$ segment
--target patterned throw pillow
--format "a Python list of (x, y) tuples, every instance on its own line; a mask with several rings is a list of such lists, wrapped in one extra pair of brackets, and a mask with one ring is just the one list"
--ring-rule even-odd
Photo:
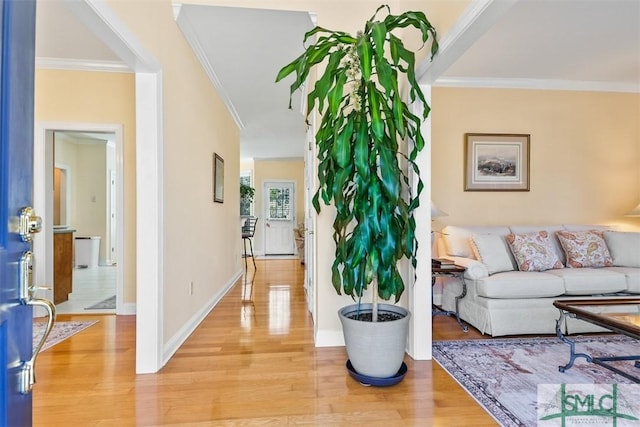
[(604, 267), (613, 265), (610, 253), (603, 238), (603, 232), (598, 230), (590, 230), (586, 231), (557, 231), (556, 234), (566, 255), (567, 261), (567, 267), (577, 268), (592, 267)]
[(515, 258), (520, 271), (543, 271), (551, 269), (557, 269), (565, 267), (554, 252), (551, 240), (547, 231), (542, 230), (534, 233), (515, 234), (513, 233), (506, 236), (507, 241)]

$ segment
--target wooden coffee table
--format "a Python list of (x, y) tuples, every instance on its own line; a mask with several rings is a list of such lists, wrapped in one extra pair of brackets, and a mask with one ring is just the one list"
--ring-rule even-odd
[(640, 369), (640, 355), (635, 355), (612, 357), (595, 357), (582, 353), (575, 353), (575, 343), (566, 337), (562, 331), (562, 325), (566, 317), (570, 317), (583, 320), (602, 327), (611, 331), (622, 334), (640, 341), (640, 298), (603, 298), (601, 299), (577, 300), (557, 300), (552, 304), (560, 310), (560, 316), (556, 324), (556, 334), (562, 341), (570, 346), (570, 360), (568, 364), (559, 367), (560, 372), (564, 372), (572, 367), (576, 358), (583, 357), (589, 362), (597, 364), (615, 372), (635, 382), (640, 384), (640, 377), (624, 372), (609, 364), (608, 362), (629, 360), (635, 362), (634, 366)]

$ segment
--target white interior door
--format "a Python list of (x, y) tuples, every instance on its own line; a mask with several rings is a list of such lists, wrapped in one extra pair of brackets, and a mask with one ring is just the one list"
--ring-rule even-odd
[(312, 200), (316, 186), (316, 153), (314, 137), (314, 128), (313, 121), (308, 131), (308, 147), (305, 168), (305, 273), (304, 283), (308, 309), (314, 321), (316, 320), (315, 301), (315, 279), (316, 275), (315, 266), (315, 237), (316, 219), (317, 215), (312, 204)]
[(294, 253), (294, 243), (293, 230), (295, 222), (295, 186), (293, 182), (289, 181), (279, 181), (277, 182), (264, 182), (264, 192), (263, 192), (265, 199), (263, 205), (265, 222), (264, 226), (265, 246), (265, 255), (289, 255)]

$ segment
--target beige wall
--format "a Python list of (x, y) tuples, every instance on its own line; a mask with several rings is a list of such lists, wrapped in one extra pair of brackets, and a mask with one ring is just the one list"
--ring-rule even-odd
[[(254, 184), (256, 192), (254, 199), (254, 214), (262, 219), (262, 226), (264, 223), (263, 186), (266, 181), (274, 180), (275, 181), (294, 181), (296, 190), (296, 223), (304, 222), (304, 162), (300, 159), (288, 159), (284, 160), (258, 160), (254, 161)], [(258, 227), (256, 231), (254, 249), (259, 248), (260, 252), (264, 254), (264, 243), (263, 228), (258, 222)]]
[(99, 124), (121, 124), (123, 128), (124, 219), (120, 224), (125, 229), (124, 250), (124, 303), (136, 302), (136, 278), (135, 259), (136, 248), (135, 235), (136, 229), (135, 218), (136, 214), (135, 171), (135, 90), (134, 74), (125, 73), (87, 72), (37, 69), (35, 81), (35, 121)]
[[(533, 224), (584, 223), (618, 224), (629, 228), (640, 225), (637, 219), (622, 216), (640, 201), (640, 94), (494, 89), (434, 88), (432, 106), (433, 133), (431, 189), (434, 202), (450, 215), (436, 220), (435, 227), (450, 224)], [(464, 192), (464, 136), (465, 132), (480, 133), (515, 133), (530, 134), (530, 192)]]
[[(162, 67), (163, 137), (163, 229), (164, 233), (163, 250), (163, 327), (165, 344), (181, 336), (183, 328), (189, 328), (193, 319), (219, 297), (240, 272), (240, 227), (228, 225), (239, 224), (239, 131), (174, 20), (172, 2), (168, 0), (144, 1), (113, 1), (107, 2)], [(225, 172), (224, 203), (213, 203), (212, 172), (214, 152), (224, 158)], [(193, 296), (188, 292), (193, 282)]]
[(72, 142), (65, 138), (63, 133), (56, 133), (55, 140), (55, 162), (68, 166), (68, 183), (69, 191), (67, 197), (70, 207), (67, 224), (76, 230), (75, 236), (101, 236), (99, 260), (102, 265), (108, 256), (108, 238), (107, 217), (108, 195), (107, 158), (107, 143), (91, 143), (79, 144)]
[(77, 230), (77, 235), (100, 236), (100, 263), (104, 262), (106, 253), (107, 231), (107, 184), (106, 144), (77, 145), (78, 158), (82, 160), (77, 163), (75, 209), (75, 221), (74, 226)]

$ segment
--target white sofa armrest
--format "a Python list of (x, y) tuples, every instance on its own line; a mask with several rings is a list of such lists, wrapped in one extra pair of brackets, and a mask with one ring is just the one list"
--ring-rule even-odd
[(484, 264), (479, 261), (472, 259), (463, 257), (449, 256), (445, 257), (452, 260), (456, 263), (455, 264), (466, 268), (465, 277), (469, 279), (475, 280), (485, 278), (489, 276), (488, 269)]

